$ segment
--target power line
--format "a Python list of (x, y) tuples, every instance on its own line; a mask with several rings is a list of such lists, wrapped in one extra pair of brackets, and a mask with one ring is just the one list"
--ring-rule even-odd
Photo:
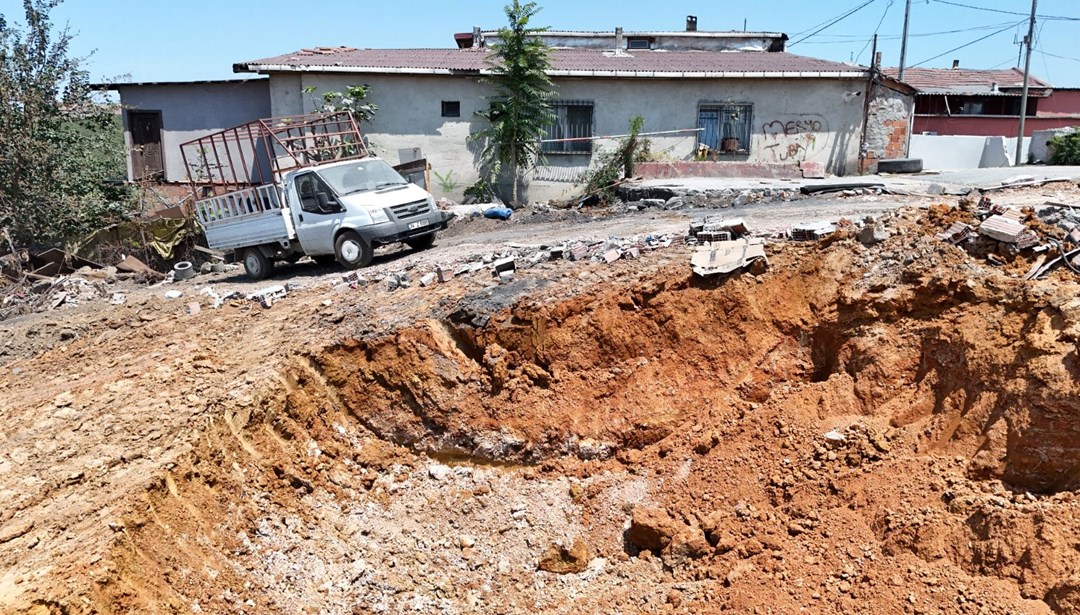
[[(1024, 16), (1027, 17), (1027, 13), (1016, 12), (989, 8), (955, 2), (948, 0), (932, 0), (936, 3), (983, 11), (1003, 14)], [(1080, 17), (1043, 15), (1038, 15), (1037, 18), (1045, 20), (1053, 20), (1080, 21)]]
[(805, 33), (815, 29), (832, 21), (841, 16), (830, 18), (824, 21), (807, 28), (804, 30), (790, 34), (792, 38), (800, 36)]
[(865, 2), (821, 26), (820, 28), (798, 40), (787, 46), (792, 47), (810, 38), (861, 10), (877, 0), (866, 0)]
[(1043, 56), (1048, 56), (1060, 59), (1068, 60), (1073, 61), (1080, 62), (1080, 58), (1077, 58), (1059, 55), (1048, 52), (1042, 50), (1036, 49), (1039, 53), (1045, 55)]
[[(874, 36), (877, 36), (879, 30), (894, 3), (894, 0), (888, 0), (885, 10), (875, 29), (873, 34), (856, 56), (855, 61), (856, 65), (859, 61), (862, 54), (870, 44), (872, 41)], [(873, 59), (871, 59), (871, 64), (873, 63)]]
[[(927, 37), (968, 32), (994, 29), (1008, 26), (1011, 27), (1019, 23), (1011, 21), (966, 28), (944, 31), (909, 34), (909, 38), (922, 37)], [(866, 34), (821, 34), (820, 37), (829, 38), (843, 38), (860, 41), (866, 38)], [(879, 40), (896, 40), (903, 37), (899, 34), (890, 35), (886, 34), (879, 36)]]
[(979, 38), (920, 62), (910, 66), (913, 68), (934, 60), (987, 39), (1004, 32), (1013, 28), (1017, 24), (1013, 23), (1006, 27)]

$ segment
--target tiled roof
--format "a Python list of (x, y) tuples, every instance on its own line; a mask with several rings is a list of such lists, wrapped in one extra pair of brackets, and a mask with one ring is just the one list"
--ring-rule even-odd
[[(642, 51), (635, 51), (617, 55), (610, 51), (594, 49), (557, 49), (551, 49), (552, 74), (614, 74), (618, 76), (716, 76), (748, 74), (802, 76), (824, 73), (828, 76), (861, 76), (865, 68), (781, 52)], [(488, 69), (488, 49), (375, 49), (318, 48), (317, 52), (307, 50), (233, 65), (236, 72), (318, 71), (357, 72), (445, 73), (450, 72), (478, 72)]]
[[(1023, 71), (1015, 68), (999, 70), (927, 68), (907, 68), (905, 72), (903, 81), (915, 88), (921, 93), (954, 93), (985, 94), (994, 93), (995, 83), (997, 89), (1020, 88), (1023, 83)], [(1051, 88), (1049, 84), (1033, 76), (1029, 80), (1029, 87), (1040, 89)], [(898, 68), (885, 68), (882, 72), (893, 78), (897, 77)]]

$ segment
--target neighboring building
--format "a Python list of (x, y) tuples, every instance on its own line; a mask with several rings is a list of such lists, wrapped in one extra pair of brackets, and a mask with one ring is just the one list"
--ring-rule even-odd
[[(529, 196), (534, 199), (565, 197), (601, 151), (614, 146), (634, 115), (642, 115), (652, 144), (652, 152), (669, 163), (669, 174), (709, 176), (736, 175), (798, 176), (805, 163), (841, 176), (872, 168), (875, 160), (905, 155), (908, 122), (913, 92), (891, 79), (873, 79), (870, 69), (786, 53), (785, 34), (762, 32), (699, 32), (692, 17), (685, 32), (547, 32), (541, 36), (551, 47), (551, 77), (557, 89), (552, 126), (543, 147), (547, 162), (530, 173)], [(314, 111), (321, 94), (364, 83), (372, 87), (369, 100), (379, 107), (372, 123), (361, 126), (374, 151), (392, 164), (413, 159), (418, 150), (455, 196), (478, 179), (479, 147), (468, 138), (481, 129), (490, 88), (479, 81), (491, 71), (491, 45), (498, 33), (477, 28), (471, 34), (455, 35), (456, 49), (358, 49), (347, 47), (319, 47), (234, 65), (234, 72), (266, 74), (268, 79), (242, 83), (251, 100), (243, 103), (227, 85), (210, 92), (207, 84), (174, 85), (185, 90), (169, 93), (165, 85), (116, 84), (132, 121), (144, 111), (161, 110), (166, 181), (182, 181), (185, 175), (171, 145), (213, 130), (264, 116), (294, 115)], [(204, 115), (204, 124), (172, 139), (169, 116), (182, 107)], [(138, 147), (141, 137), (129, 130), (130, 143)], [(136, 159), (133, 171), (147, 167)], [(237, 113), (223, 121), (227, 108)]]
[[(1022, 97), (1023, 71), (1015, 68), (1000, 70), (962, 69), (955, 63), (952, 69), (905, 68), (904, 82), (916, 89), (913, 134), (922, 134), (1016, 137)], [(1033, 75), (1029, 80), (1028, 102), (1025, 125), (1025, 135), (1030, 136), (1036, 131), (1080, 124), (1080, 93), (1075, 90), (1059, 90)], [(888, 68), (885, 73), (894, 78), (897, 74), (897, 68)]]
[(128, 176), (131, 181), (149, 180), (173, 183), (187, 181), (187, 172), (180, 154), (179, 144), (219, 130), (268, 116), (271, 112), (269, 80), (264, 78), (185, 82), (153, 82), (96, 84), (93, 88), (102, 91), (112, 90), (119, 93), (128, 155)]

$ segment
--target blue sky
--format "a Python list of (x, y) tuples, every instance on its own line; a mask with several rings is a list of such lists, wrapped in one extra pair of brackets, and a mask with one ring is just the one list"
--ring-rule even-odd
[[(460, 2), (432, 0), (389, 1), (325, 0), (316, 3), (281, 0), (67, 0), (52, 13), (57, 24), (68, 24), (75, 33), (74, 52), (90, 56), (89, 64), (94, 80), (108, 80), (127, 75), (138, 81), (217, 79), (233, 77), (231, 64), (318, 45), (344, 45), (356, 47), (452, 47), (452, 33), (469, 31), (474, 24), (490, 29), (504, 24), (503, 0)], [(791, 35), (790, 52), (841, 61), (870, 62), (869, 36), (877, 29), (886, 66), (898, 63), (905, 0), (713, 0), (709, 2), (662, 2), (638, 0), (546, 0), (536, 22), (559, 29), (683, 29), (686, 14), (698, 15), (700, 30), (742, 29), (745, 18), (749, 30), (783, 31)], [(1017, 66), (1018, 46), (1025, 30), (1030, 0), (913, 0), (908, 66), (948, 67), (954, 58), (971, 69)], [(1060, 87), (1080, 87), (1080, 0), (1039, 0), (1039, 14), (1073, 19), (1043, 19), (1038, 24), (1037, 50), (1032, 59), (1032, 73)], [(22, 21), (22, 0), (0, 0), (0, 12), (11, 21)], [(849, 16), (800, 42), (833, 19), (862, 6)], [(951, 51), (985, 36), (985, 40)]]

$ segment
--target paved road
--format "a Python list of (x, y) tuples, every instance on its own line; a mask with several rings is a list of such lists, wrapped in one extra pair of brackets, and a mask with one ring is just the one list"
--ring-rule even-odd
[(689, 178), (645, 180), (641, 185), (653, 187), (671, 187), (702, 190), (728, 189), (739, 190), (767, 188), (792, 189), (805, 185), (817, 185), (839, 183), (883, 183), (888, 189), (919, 194), (929, 194), (934, 185), (942, 186), (949, 193), (965, 192), (971, 188), (983, 188), (1002, 185), (1003, 180), (1019, 176), (1033, 176), (1038, 180), (1058, 178), (1069, 178), (1080, 182), (1080, 166), (1026, 166), (1017, 168), (1011, 167), (932, 172), (913, 175), (873, 175), (808, 179), (723, 178)]

